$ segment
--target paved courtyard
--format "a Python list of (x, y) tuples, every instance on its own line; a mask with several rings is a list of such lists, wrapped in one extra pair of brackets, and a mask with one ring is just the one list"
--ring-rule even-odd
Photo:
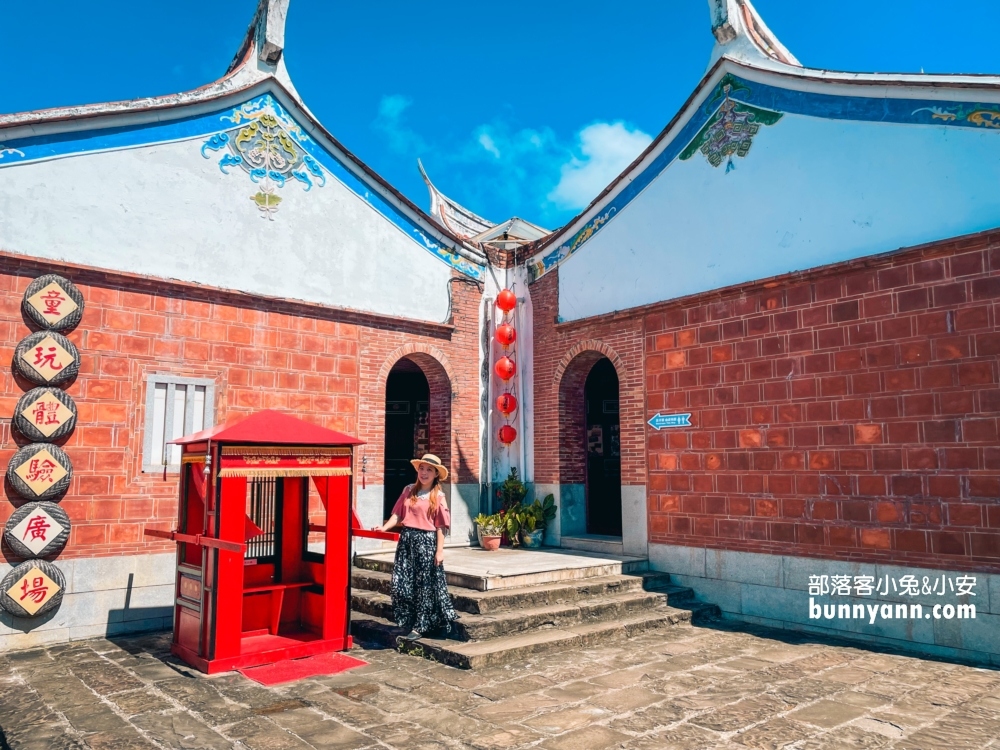
[(578, 651), (544, 654), (520, 664), (473, 672), (457, 670), (390, 650), (355, 650), (370, 666), (340, 674), (265, 689), (235, 673), (206, 678), (181, 667), (168, 653), (169, 634), (77, 643), (0, 656), (0, 721), (10, 750), (173, 748), (249, 748), (253, 750), (352, 748), (543, 748), (547, 750), (797, 748), (803, 749), (890, 748), (922, 750), (1000, 747), (1000, 672), (864, 650), (766, 630), (738, 629), (723, 623), (705, 627), (680, 626), (652, 632), (619, 644)]

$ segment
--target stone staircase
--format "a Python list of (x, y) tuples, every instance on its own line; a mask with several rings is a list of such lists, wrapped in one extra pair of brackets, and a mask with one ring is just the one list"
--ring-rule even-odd
[[(449, 591), (460, 617), (448, 638), (424, 637), (407, 647), (407, 651), (459, 668), (477, 668), (505, 664), (544, 650), (587, 646), (604, 641), (628, 637), (650, 629), (689, 623), (697, 619), (719, 616), (716, 606), (695, 601), (692, 590), (670, 584), (669, 574), (646, 571), (646, 562), (597, 562), (590, 567), (511, 577), (492, 581), (449, 573)], [(392, 564), (389, 560), (358, 556), (352, 574), (352, 633), (359, 641), (395, 647), (400, 630), (392, 622), (390, 586)]]

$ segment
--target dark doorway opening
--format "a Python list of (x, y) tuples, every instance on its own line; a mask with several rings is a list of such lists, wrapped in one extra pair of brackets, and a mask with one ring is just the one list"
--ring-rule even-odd
[(397, 500), (405, 487), (416, 480), (416, 473), (409, 461), (430, 451), (429, 410), (429, 384), (421, 368), (410, 360), (403, 358), (397, 362), (389, 373), (386, 384), (386, 413), (384, 491), (384, 517), (388, 518)]
[(619, 380), (613, 364), (608, 358), (602, 358), (592, 368), (586, 379), (584, 393), (586, 412), (587, 468), (586, 487), (587, 533), (618, 537), (622, 536), (621, 464), (619, 408)]

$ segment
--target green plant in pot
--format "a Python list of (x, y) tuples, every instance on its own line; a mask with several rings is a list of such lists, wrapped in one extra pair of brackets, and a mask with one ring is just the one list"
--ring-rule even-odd
[(500, 502), (500, 511), (509, 511), (514, 508), (521, 505), (523, 499), (527, 496), (528, 490), (525, 484), (519, 479), (516, 467), (511, 467), (508, 476), (497, 490), (496, 494)]
[(502, 543), (517, 547), (519, 540), (518, 532), (520, 528), (517, 515), (523, 500), (528, 492), (526, 485), (519, 479), (517, 467), (511, 467), (507, 477), (496, 490), (496, 495), (500, 508), (498, 514), (502, 520), (501, 531), (503, 536)]
[(556, 516), (556, 507), (553, 494), (549, 494), (541, 502), (537, 499), (529, 505), (521, 505), (516, 511), (518, 527), (520, 531), (522, 544), (527, 548), (536, 548), (541, 546), (545, 528)]
[(504, 520), (500, 513), (489, 515), (480, 514), (474, 520), (477, 526), (477, 532), (480, 545), (484, 550), (495, 550), (499, 548), (502, 534), (504, 530)]

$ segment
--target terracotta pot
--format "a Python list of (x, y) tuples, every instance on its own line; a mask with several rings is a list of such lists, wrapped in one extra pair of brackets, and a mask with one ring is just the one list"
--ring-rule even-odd
[(480, 534), (479, 540), (482, 548), (489, 551), (497, 550), (500, 546), (501, 536), (495, 535), (497, 536)]

